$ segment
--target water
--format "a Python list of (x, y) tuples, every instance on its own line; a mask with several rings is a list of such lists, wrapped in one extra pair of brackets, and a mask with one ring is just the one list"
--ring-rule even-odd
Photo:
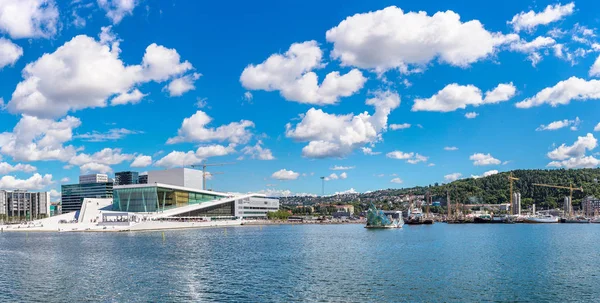
[(368, 230), (359, 225), (338, 225), (316, 226), (310, 225), (252, 226), (176, 231), (132, 233), (0, 233), (0, 302), (252, 302), (548, 302), (567, 301), (598, 302), (600, 295), (600, 272), (597, 265), (600, 248), (600, 224), (508, 225), (457, 225), (435, 224), (431, 226), (407, 226), (402, 230)]

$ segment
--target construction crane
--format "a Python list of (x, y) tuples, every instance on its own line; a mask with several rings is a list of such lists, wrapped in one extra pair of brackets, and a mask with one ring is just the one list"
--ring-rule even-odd
[[(513, 181), (518, 180), (519, 180), (519, 178), (513, 177), (513, 175), (511, 171), (509, 175), (508, 174), (508, 178), (510, 185), (510, 206), (512, 210), (514, 208), (513, 199)], [(518, 211), (517, 214), (519, 214)], [(514, 215), (514, 210), (513, 213)]]
[(548, 187), (553, 188), (564, 189), (568, 189), (570, 190), (569, 203), (569, 216), (572, 217), (572, 195), (574, 190), (583, 192), (583, 188), (581, 187), (573, 187), (571, 183), (570, 183), (568, 187), (566, 186), (553, 185), (545, 184), (541, 184), (535, 183), (532, 185), (537, 186)]
[(221, 166), (235, 164), (235, 162), (228, 162), (226, 163), (212, 163), (208, 164), (208, 163), (196, 165), (191, 165), (192, 168), (195, 168), (202, 167), (203, 177), (203, 190), (206, 190), (206, 167), (211, 166)]

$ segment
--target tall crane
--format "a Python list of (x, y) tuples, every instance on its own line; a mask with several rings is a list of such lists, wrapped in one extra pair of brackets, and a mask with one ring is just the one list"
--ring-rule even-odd
[(226, 163), (209, 163), (211, 164), (206, 163), (197, 165), (191, 165), (192, 168), (195, 168), (202, 167), (203, 177), (203, 188), (201, 189), (205, 190), (206, 188), (206, 167), (211, 166), (221, 166), (235, 164), (235, 162), (228, 162)]
[(554, 188), (564, 189), (568, 189), (570, 190), (569, 203), (569, 216), (572, 217), (572, 195), (574, 190), (583, 192), (583, 188), (581, 187), (573, 187), (571, 183), (570, 183), (568, 187), (566, 186), (553, 185), (545, 184), (541, 184), (535, 183), (532, 185), (537, 186), (547, 187)]
[[(514, 206), (513, 201), (513, 181), (518, 180), (519, 180), (519, 178), (513, 177), (513, 175), (511, 171), (509, 175), (508, 174), (508, 178), (510, 185), (510, 206), (512, 210)], [(518, 211), (517, 214), (519, 214)]]

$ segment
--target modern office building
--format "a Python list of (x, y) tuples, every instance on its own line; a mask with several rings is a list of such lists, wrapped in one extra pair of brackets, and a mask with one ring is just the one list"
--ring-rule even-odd
[(83, 175), (79, 176), (79, 184), (94, 183), (103, 183), (110, 182), (108, 175), (104, 174), (89, 174), (87, 175)]
[(80, 210), (84, 198), (112, 198), (113, 194), (113, 182), (94, 182), (96, 183), (84, 182), (86, 183), (62, 185), (61, 188), (61, 212), (64, 213), (72, 212)]
[(148, 175), (146, 174), (142, 175), (139, 175), (138, 180), (138, 184), (147, 184), (148, 182)]
[(564, 197), (563, 208), (564, 214), (565, 216), (569, 216), (571, 214), (572, 210), (572, 206), (571, 202), (570, 197), (566, 196)]
[(592, 217), (597, 216), (598, 213), (600, 213), (600, 199), (596, 198), (593, 196), (587, 196), (589, 197), (585, 197), (582, 201), (582, 206), (584, 213), (586, 217)]
[(50, 216), (50, 196), (49, 192), (29, 192), (25, 190), (16, 190), (14, 191), (0, 191), (0, 215), (9, 218), (17, 218), (38, 219)]
[(139, 176), (138, 172), (130, 171), (126, 171), (122, 172), (119, 172), (115, 173), (114, 185), (125, 185), (138, 184), (139, 180)]
[(513, 205), (510, 206), (512, 210), (512, 214), (515, 215), (521, 215), (521, 194), (519, 193), (513, 193)]

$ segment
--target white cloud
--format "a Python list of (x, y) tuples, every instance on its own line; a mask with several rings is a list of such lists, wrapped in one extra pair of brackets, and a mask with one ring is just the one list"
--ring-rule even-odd
[(389, 127), (392, 130), (397, 130), (406, 129), (411, 127), (411, 124), (407, 123), (402, 123), (404, 124), (390, 124)]
[(246, 91), (243, 96), (244, 100), (248, 101), (252, 101), (253, 99), (253, 95), (250, 91)]
[(152, 163), (152, 158), (151, 156), (143, 155), (138, 155), (130, 165), (131, 167), (135, 167), (138, 168), (150, 166)]
[(377, 92), (374, 98), (368, 99), (365, 104), (375, 106), (375, 113), (371, 116), (366, 112), (356, 115), (351, 114), (343, 115), (328, 114), (319, 109), (311, 108), (302, 118), (301, 122), (293, 127), (290, 122), (286, 126), (286, 136), (300, 142), (310, 142), (301, 150), (304, 157), (315, 158), (340, 157), (350, 154), (355, 149), (368, 144), (380, 141), (382, 132), (387, 129), (387, 119), (391, 111), (400, 105), (400, 98), (396, 93), (386, 92)]
[(10, 40), (0, 37), (0, 70), (6, 66), (12, 66), (23, 54), (23, 49), (19, 46), (11, 42)]
[(6, 162), (0, 162), (0, 174), (7, 174), (12, 172), (21, 171), (29, 173), (33, 172), (37, 170), (37, 168), (29, 164), (24, 164), (20, 163), (13, 165), (10, 164)]
[(49, 192), (50, 196), (52, 201), (60, 201), (61, 196), (61, 192), (58, 191), (54, 189), (51, 189)]
[(477, 106), (488, 104), (493, 104), (509, 100), (516, 94), (516, 88), (512, 83), (504, 84), (500, 84), (492, 90), (485, 93), (485, 99), (482, 95), (481, 90), (473, 85), (467, 85), (465, 86), (454, 83), (448, 85), (431, 97), (426, 99), (416, 99), (411, 111), (430, 111), (447, 112), (454, 111), (458, 109), (465, 109), (468, 105)]
[(589, 71), (589, 76), (600, 76), (600, 56), (598, 56), (591, 67)]
[(398, 184), (402, 184), (403, 182), (403, 180), (402, 179), (397, 177), (398, 178), (392, 178), (394, 179), (390, 180), (390, 182)]
[(64, 177), (59, 181), (62, 183), (66, 183), (70, 181), (70, 178), (66, 177)]
[(537, 13), (532, 10), (528, 12), (522, 12), (514, 16), (511, 21), (506, 23), (511, 24), (516, 32), (523, 30), (532, 31), (539, 25), (546, 25), (559, 20), (573, 13), (575, 4), (573, 2), (563, 5), (559, 4), (549, 5), (541, 12)]
[(82, 174), (95, 173), (100, 173), (105, 174), (112, 173), (112, 169), (109, 165), (98, 163), (93, 162), (89, 162), (84, 164), (80, 166), (80, 171)]
[(56, 33), (56, 27), (59, 17), (59, 13), (53, 0), (2, 0), (0, 3), (0, 31), (8, 34), (13, 38), (22, 38), (51, 37)]
[(271, 150), (267, 148), (262, 147), (262, 141), (259, 140), (254, 146), (247, 146), (242, 149), (242, 153), (249, 156), (253, 159), (264, 160), (274, 160), (275, 158), (272, 154)]
[(595, 132), (600, 131), (600, 123), (599, 123), (594, 127), (594, 131), (597, 131)]
[(541, 125), (535, 130), (538, 131), (557, 130), (562, 128), (571, 126), (571, 130), (577, 130), (577, 128), (581, 121), (577, 116), (576, 119), (572, 120), (564, 119), (565, 120), (554, 121), (546, 125)]
[(538, 50), (553, 47), (556, 56), (560, 58), (563, 56), (562, 51), (562, 45), (557, 48), (555, 40), (549, 37), (543, 37), (539, 36), (541, 37), (537, 37), (532, 41), (528, 42), (524, 40), (520, 39), (511, 43), (509, 47), (510, 50), (527, 54), (529, 54), (528, 58), (532, 63), (534, 67), (541, 61), (542, 57)]
[(585, 156), (587, 150), (594, 150), (597, 146), (597, 139), (590, 132), (586, 136), (582, 137), (580, 136), (573, 145), (569, 146), (565, 144), (560, 145), (560, 146), (547, 154), (548, 158), (555, 160), (564, 160), (570, 158), (580, 158)]
[(53, 183), (52, 176), (51, 174), (46, 174), (43, 176), (37, 173), (27, 179), (18, 179), (13, 176), (7, 175), (3, 176), (0, 180), (0, 189), (13, 190), (21, 189), (26, 190), (39, 190)]
[(115, 24), (120, 23), (125, 16), (129, 15), (133, 15), (134, 8), (138, 5), (139, 1), (137, 0), (97, 0), (99, 7), (106, 11), (106, 16)]
[(300, 174), (291, 170), (281, 169), (281, 170), (274, 172), (271, 177), (274, 179), (281, 180), (296, 180), (299, 176)]
[[(111, 46), (107, 40), (104, 44), (90, 37), (83, 35), (79, 35), (59, 47), (55, 52), (45, 54), (35, 61), (30, 63), (23, 69), (22, 73), (24, 80), (18, 84), (7, 107), (11, 113), (21, 113), (46, 118), (63, 116), (70, 111), (107, 106), (108, 99), (112, 98), (111, 105), (117, 105), (127, 103), (136, 103), (144, 96), (135, 86), (152, 81), (161, 82), (180, 75), (192, 69), (192, 65), (188, 61), (180, 62), (180, 57), (176, 50), (152, 44), (147, 47), (141, 65), (132, 65), (126, 66), (119, 58), (120, 50), (118, 41), (113, 41)], [(102, 36), (109, 40), (114, 38), (106, 38), (107, 34), (105, 29)]]
[(214, 128), (209, 128), (205, 127), (212, 121), (212, 118), (202, 111), (198, 110), (195, 114), (190, 117), (183, 120), (181, 128), (178, 131), (178, 136), (167, 139), (167, 144), (173, 144), (183, 142), (197, 142), (220, 141), (228, 141), (232, 143), (245, 143), (251, 138), (252, 134), (248, 128), (254, 127), (253, 121), (243, 120), (239, 122), (234, 122)]
[(438, 12), (429, 17), (425, 11), (404, 13), (399, 7), (391, 6), (381, 10), (350, 16), (326, 33), (327, 41), (332, 42), (334, 46), (332, 57), (340, 60), (343, 65), (375, 70), (379, 72), (384, 72), (390, 69), (399, 69), (403, 72), (408, 72), (409, 65), (417, 65), (422, 66), (437, 58), (442, 62), (456, 66), (465, 67), (475, 62), (491, 56), (499, 45), (515, 39), (516, 35), (505, 36), (499, 33), (489, 33), (477, 19), (462, 23), (459, 15), (452, 11)]
[(444, 150), (449, 151), (454, 151), (458, 150), (458, 148), (454, 146), (448, 146), (444, 147)]
[(348, 173), (344, 172), (340, 174), (339, 177), (341, 179), (346, 179), (348, 175), (346, 174)]
[(409, 152), (411, 153), (405, 153), (401, 151), (394, 151), (386, 154), (386, 157), (393, 159), (403, 160), (407, 160), (406, 162), (410, 164), (416, 164), (420, 162), (426, 162), (429, 158), (418, 153)]
[(203, 158), (197, 156), (194, 151), (183, 152), (179, 151), (173, 151), (155, 162), (155, 166), (160, 167), (170, 168), (177, 167), (183, 167), (198, 164), (202, 162)]
[(600, 164), (600, 160), (599, 160), (592, 156), (584, 156), (582, 157), (576, 157), (570, 158), (566, 160), (560, 161), (554, 161), (550, 162), (547, 166), (552, 167), (563, 167), (568, 169), (577, 168), (597, 168)]
[(75, 135), (74, 138), (82, 139), (83, 141), (92, 142), (99, 142), (112, 141), (117, 140), (123, 138), (128, 135), (135, 134), (139, 134), (143, 132), (131, 130), (123, 128), (115, 128), (103, 133), (97, 131), (93, 131), (89, 133)]
[(338, 175), (334, 173), (331, 174), (323, 179), (326, 181), (336, 180), (339, 179)]
[(501, 161), (490, 155), (492, 154), (475, 153), (468, 158), (473, 161), (473, 165), (478, 166), (493, 165), (497, 165), (501, 163)]
[(380, 152), (374, 152), (371, 148), (367, 147), (361, 147), (362, 152), (366, 155), (378, 155), (382, 153)]
[(234, 145), (224, 146), (216, 144), (212, 144), (214, 145), (201, 146), (196, 150), (196, 154), (198, 157), (203, 159), (211, 157), (220, 156), (224, 156), (235, 152)]
[(10, 156), (15, 160), (30, 161), (36, 161), (55, 160), (66, 161), (75, 155), (76, 150), (72, 145), (64, 146), (63, 144), (71, 140), (73, 129), (78, 127), (82, 124), (79, 119), (70, 116), (58, 121), (47, 119), (42, 119), (30, 116), (22, 116), (20, 120), (11, 132), (0, 133), (0, 153)]
[(350, 170), (355, 168), (355, 166), (340, 166), (336, 165), (330, 168), (332, 170)]
[(357, 68), (343, 75), (336, 71), (328, 73), (320, 86), (318, 82), (318, 76), (312, 70), (324, 67), (322, 60), (322, 52), (316, 41), (307, 41), (302, 43), (293, 43), (285, 54), (273, 54), (261, 64), (247, 66), (241, 74), (240, 81), (245, 88), (252, 90), (279, 91), (286, 100), (319, 105), (334, 104), (338, 102), (341, 97), (348, 97), (359, 91), (367, 80)]
[(195, 89), (194, 82), (200, 78), (201, 74), (197, 73), (191, 73), (193, 74), (186, 75), (179, 78), (172, 80), (164, 89), (168, 90), (171, 97), (180, 96), (187, 92)]
[(430, 163), (426, 166), (431, 167), (435, 166), (435, 164), (434, 163)]
[(590, 99), (600, 99), (600, 80), (591, 80), (587, 81), (583, 79), (575, 77), (572, 77), (566, 80), (558, 82), (555, 86), (545, 88), (532, 97), (516, 103), (516, 108), (529, 108), (545, 104), (549, 104), (553, 107), (560, 105), (565, 105), (569, 104), (571, 100), (577, 100), (584, 101)]
[(462, 175), (461, 173), (454, 173), (446, 175), (445, 174), (444, 179), (448, 182), (450, 182), (458, 180)]
[(469, 112), (465, 114), (465, 117), (468, 119), (472, 119), (476, 118), (479, 114), (475, 112)]
[(499, 172), (498, 170), (492, 170), (484, 172), (482, 176), (476, 175), (471, 175), (471, 177), (476, 179), (478, 178), (490, 176), (496, 174), (500, 173)]

